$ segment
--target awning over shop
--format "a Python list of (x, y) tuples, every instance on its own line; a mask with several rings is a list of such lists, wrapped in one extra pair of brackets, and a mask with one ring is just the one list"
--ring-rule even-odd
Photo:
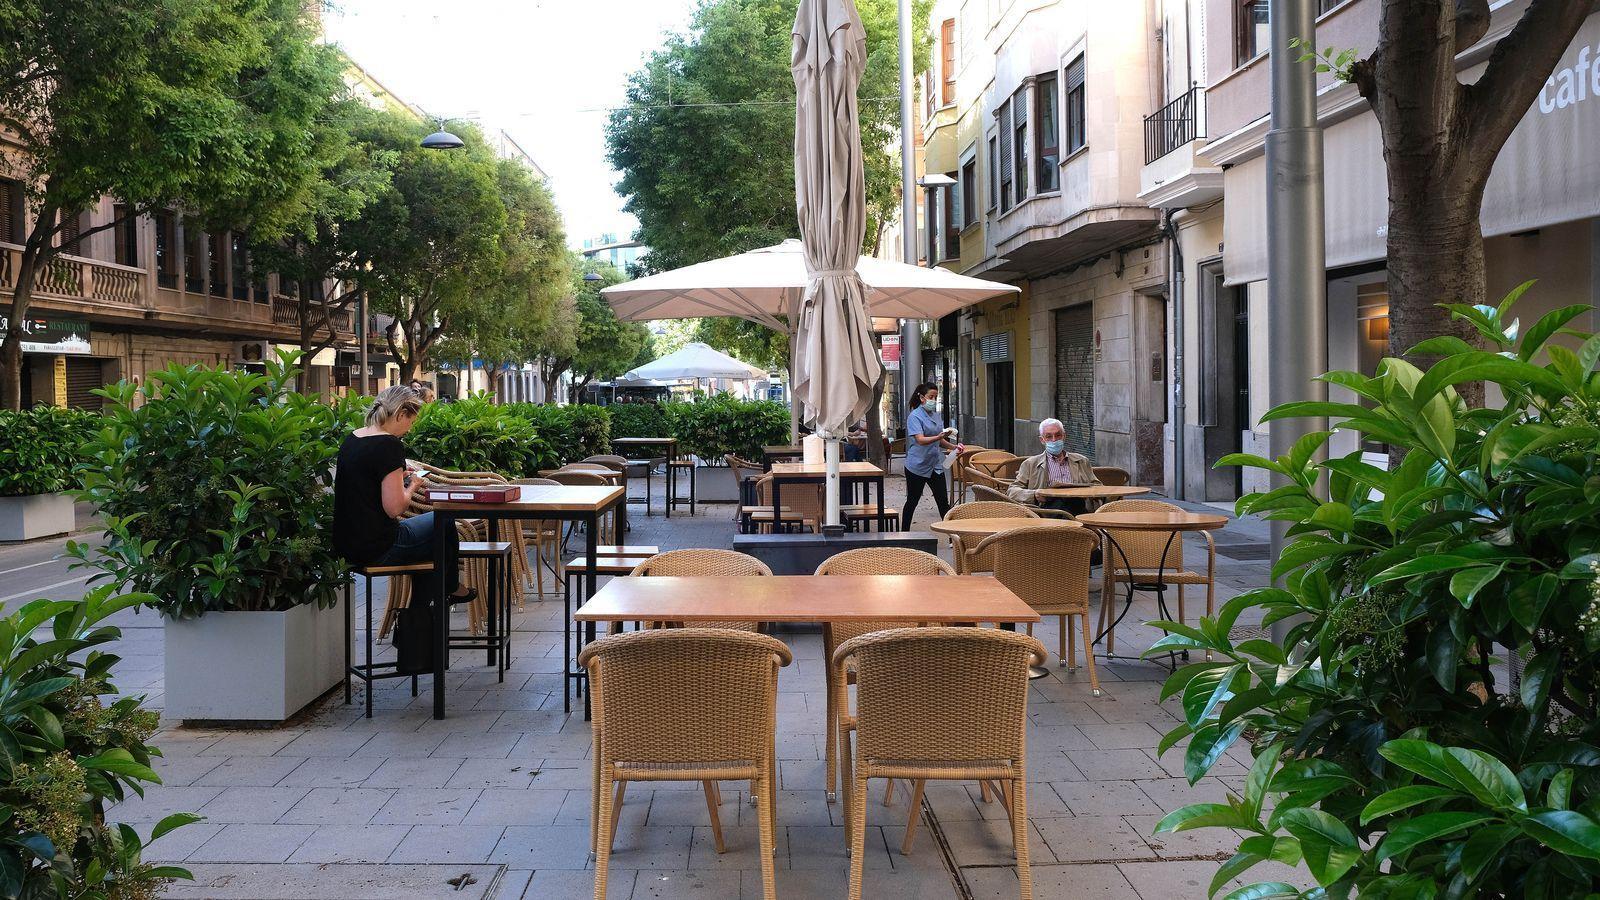
[[(1600, 216), (1600, 92), (1593, 89), (1594, 60), (1600, 57), (1600, 17), (1590, 17), (1498, 157), (1485, 194), (1482, 221), (1483, 235), (1490, 237)], [(1385, 257), (1388, 207), (1386, 171), (1378, 125), (1369, 111), (1328, 127), (1324, 137), (1328, 268), (1380, 261)], [(1267, 172), (1264, 155), (1230, 167), (1224, 174), (1224, 275), (1228, 286), (1258, 281), (1267, 278)], [(1481, 72), (1482, 66), (1462, 72), (1462, 81), (1473, 81)], [(1580, 56), (1591, 63), (1579, 69)]]

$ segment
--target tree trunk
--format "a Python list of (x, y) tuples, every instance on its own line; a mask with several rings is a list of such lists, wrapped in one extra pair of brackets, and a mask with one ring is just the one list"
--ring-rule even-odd
[(24, 363), (21, 344), (35, 286), (35, 274), (40, 263), (39, 258), (41, 254), (36, 240), (31, 238), (21, 255), (13, 283), (13, 299), (7, 311), (8, 326), (0, 346), (0, 409), (17, 411), (25, 407), (21, 392), (22, 367)]
[(1407, 165), (1391, 163), (1389, 170), (1390, 191), (1387, 274), (1389, 298), (1389, 354), (1425, 368), (1435, 360), (1412, 356), (1410, 349), (1427, 338), (1452, 334), (1476, 344), (1476, 332), (1467, 322), (1452, 319), (1441, 303), (1481, 304), (1487, 301), (1484, 246), (1479, 219), (1484, 183), (1464, 185), (1428, 172), (1410, 172)]

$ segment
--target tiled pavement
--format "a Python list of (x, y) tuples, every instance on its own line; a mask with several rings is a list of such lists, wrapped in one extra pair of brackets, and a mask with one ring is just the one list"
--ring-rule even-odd
[[(171, 897), (486, 897), (546, 900), (593, 895), (587, 850), (591, 744), (585, 721), (561, 712), (560, 596), (528, 604), (516, 617), (514, 661), (504, 684), (495, 681), (480, 652), (458, 652), (450, 679), (448, 719), (431, 720), (427, 678), (417, 699), (402, 682), (379, 683), (370, 721), (337, 692), (285, 727), (267, 730), (193, 729), (170, 721), (154, 741), (166, 754), (157, 767), (165, 783), (112, 810), (113, 817), (145, 829), (171, 811), (196, 811), (207, 818), (156, 842), (150, 855), (188, 865), (200, 880), (172, 887)], [(1057, 669), (1034, 684), (1030, 702), (1030, 849), (1038, 898), (1200, 898), (1231, 841), (1206, 831), (1154, 837), (1152, 828), (1164, 812), (1195, 800), (1217, 800), (1240, 782), (1247, 756), (1236, 750), (1198, 787), (1183, 780), (1180, 752), (1154, 755), (1162, 732), (1176, 723), (1172, 705), (1155, 702), (1164, 670), (1146, 663), (1100, 665), (1106, 696), (1092, 698), (1085, 673)], [(1010, 836), (1000, 804), (979, 802), (975, 785), (930, 784), (913, 854), (899, 854), (910, 797), (903, 791), (885, 808), (879, 783), (870, 806), (866, 891), (875, 898), (1005, 898), (1017, 895)], [(753, 814), (734, 784), (723, 790), (727, 854), (713, 853), (702, 797), (690, 784), (629, 791), (613, 858), (612, 897), (648, 898), (760, 896)], [(780, 633), (797, 657), (780, 677), (778, 892), (784, 897), (843, 897), (847, 870), (840, 807), (824, 802), (822, 757), (823, 677), (820, 634), (799, 630)], [(678, 546), (727, 546), (732, 530), (728, 506), (702, 506), (697, 517), (632, 514), (631, 542)], [(162, 671), (160, 620), (126, 613), (117, 683), (160, 704)], [(1263, 526), (1237, 521), (1219, 534), (1219, 600), (1266, 580)], [(1126, 622), (1117, 635), (1123, 648), (1147, 647), (1155, 632)], [(1153, 603), (1143, 598), (1127, 622), (1153, 618)], [(1189, 563), (1203, 558), (1203, 546), (1191, 537)], [(1037, 634), (1053, 647), (1054, 621)], [(934, 512), (926, 499), (918, 523)]]

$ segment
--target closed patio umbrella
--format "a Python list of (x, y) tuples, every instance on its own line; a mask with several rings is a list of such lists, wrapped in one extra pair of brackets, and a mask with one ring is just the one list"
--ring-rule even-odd
[(806, 281), (796, 329), (794, 394), (804, 417), (827, 442), (825, 525), (839, 525), (839, 440), (868, 407), (881, 369), (872, 341), (865, 286), (855, 267), (865, 233), (864, 180), (856, 95), (866, 57), (864, 29), (853, 0), (800, 0), (792, 35), (791, 71), (796, 87), (795, 175), (798, 222), (804, 250)]

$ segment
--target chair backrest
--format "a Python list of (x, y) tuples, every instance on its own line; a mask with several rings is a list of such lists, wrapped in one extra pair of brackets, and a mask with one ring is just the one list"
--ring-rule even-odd
[(1003, 450), (990, 449), (977, 452), (968, 459), (969, 467), (997, 479), (1008, 480), (1014, 478), (1024, 458)]
[[(1159, 531), (1139, 531), (1123, 529), (1106, 529), (1116, 547), (1107, 547), (1104, 562), (1115, 570), (1136, 569), (1155, 569), (1163, 567), (1173, 569), (1182, 567), (1183, 547), (1183, 534)], [(1099, 507), (1095, 512), (1182, 512), (1181, 508), (1167, 502), (1144, 499), (1126, 499), (1107, 503)]]
[(539, 486), (545, 486), (560, 485), (562, 482), (546, 477), (528, 477), (512, 479), (511, 483), (520, 485)]
[(764, 470), (760, 464), (742, 458), (728, 452), (723, 457), (734, 475), (737, 482), (742, 482), (749, 478), (762, 476)]
[(757, 633), (701, 628), (636, 631), (605, 637), (587, 646), (578, 659), (591, 672), (597, 752), (605, 763), (723, 763), (761, 760), (768, 750), (776, 726), (776, 685), (778, 669), (792, 662), (792, 654), (781, 641)]
[(590, 455), (580, 462), (603, 465), (614, 471), (620, 472), (624, 470), (628, 462), (623, 456), (611, 454)]
[(632, 572), (632, 576), (772, 576), (772, 571), (766, 564), (752, 556), (733, 550), (713, 548), (694, 548), (668, 551), (656, 555), (639, 564)]
[(606, 473), (614, 473), (619, 471), (606, 464), (591, 462), (575, 462), (562, 465), (557, 471), (590, 471)]
[(980, 500), (958, 505), (949, 509), (944, 518), (947, 521), (976, 518), (1039, 518), (1038, 514), (1024, 505), (1007, 500)]
[(994, 577), (1020, 598), (1040, 611), (1065, 612), (1070, 614), (1087, 613), (1088, 607), (1092, 555), (1099, 538), (1088, 528), (1031, 526), (1001, 532), (984, 539), (978, 546), (978, 552), (991, 554)]
[[(811, 519), (820, 522), (824, 513), (823, 483), (819, 481), (786, 481), (778, 496), (783, 506), (788, 508), (794, 517)], [(762, 475), (756, 486), (758, 505), (771, 505), (772, 475)]]
[(995, 629), (929, 627), (881, 631), (848, 640), (835, 651), (833, 665), (854, 656), (857, 682), (857, 752), (864, 761), (953, 762), (989, 760), (1019, 761), (1023, 760), (1029, 665), (1045, 659), (1045, 650), (1038, 640), (1022, 634)]
[(1109, 486), (1125, 486), (1130, 484), (1131, 477), (1128, 471), (1119, 467), (1107, 466), (1096, 466), (1091, 468), (1096, 478), (1101, 484)]
[(959, 451), (951, 466), (952, 477), (960, 480), (964, 478), (968, 465), (972, 456), (989, 448), (972, 445), (967, 445), (965, 450)]
[(955, 569), (938, 556), (912, 548), (900, 547), (865, 547), (838, 553), (824, 560), (816, 570), (815, 575), (955, 575)]
[(591, 470), (573, 470), (564, 468), (551, 474), (550, 479), (560, 484), (572, 486), (605, 486), (611, 483), (607, 475), (599, 471)]
[(970, 485), (974, 497), (978, 501), (1002, 502), (1013, 503), (1005, 492), (985, 484), (974, 483)]

